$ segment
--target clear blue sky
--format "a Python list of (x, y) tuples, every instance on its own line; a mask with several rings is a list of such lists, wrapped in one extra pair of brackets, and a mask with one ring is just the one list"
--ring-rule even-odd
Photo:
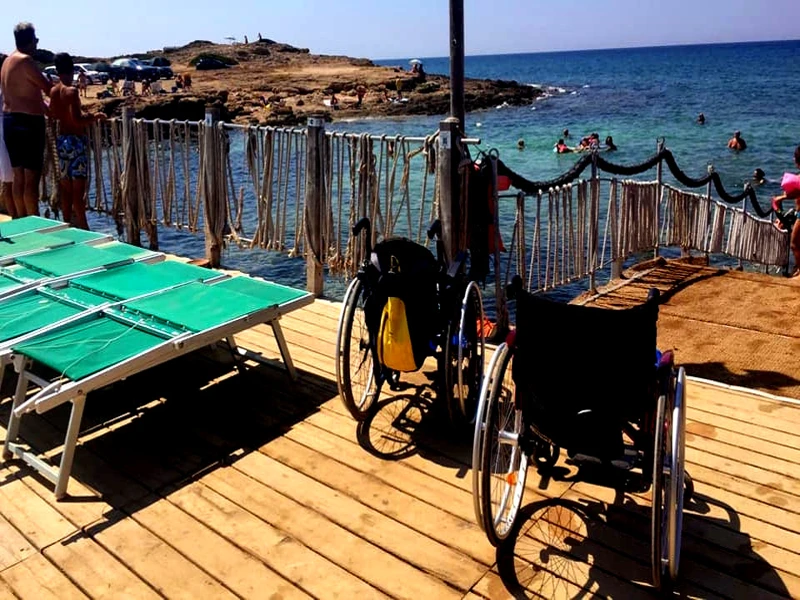
[[(22, 20), (34, 22), (43, 48), (88, 55), (111, 56), (178, 45), (200, 38), (221, 42), (228, 36), (256, 38), (259, 31), (265, 37), (307, 48), (316, 53), (337, 54), (373, 58), (447, 55), (448, 51), (448, 0), (440, 0), (141, 0), (129, 1), (85, 0), (4, 0), (0, 18), (0, 52), (13, 49), (13, 25)], [(483, 54), (699, 43), (800, 39), (800, 0), (465, 0), (467, 54)]]

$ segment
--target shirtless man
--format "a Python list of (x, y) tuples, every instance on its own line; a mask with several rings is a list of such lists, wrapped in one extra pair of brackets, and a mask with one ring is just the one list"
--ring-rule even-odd
[(36, 50), (38, 41), (33, 25), (29, 23), (19, 23), (14, 30), (16, 49), (5, 61), (0, 72), (0, 85), (3, 97), (4, 138), (13, 172), (12, 199), (18, 216), (38, 215), (39, 183), (44, 158), (45, 140), (45, 114), (47, 109), (42, 94), (50, 91), (51, 85), (38, 68), (31, 55)]
[(55, 65), (60, 81), (55, 84), (50, 92), (50, 116), (59, 122), (59, 133), (56, 144), (60, 169), (59, 190), (64, 221), (83, 229), (89, 229), (84, 201), (89, 165), (88, 154), (88, 139), (85, 127), (106, 116), (101, 114), (88, 116), (82, 114), (79, 90), (73, 86), (73, 60), (68, 54), (60, 53), (55, 56)]
[(735, 151), (742, 151), (746, 149), (747, 145), (745, 141), (741, 136), (740, 131), (734, 131), (733, 137), (729, 141), (727, 147)]

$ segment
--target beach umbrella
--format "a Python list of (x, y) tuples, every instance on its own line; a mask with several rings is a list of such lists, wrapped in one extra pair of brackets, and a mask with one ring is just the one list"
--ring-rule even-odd
[(417, 64), (422, 64), (422, 61), (418, 59), (412, 59), (408, 62), (412, 65)]

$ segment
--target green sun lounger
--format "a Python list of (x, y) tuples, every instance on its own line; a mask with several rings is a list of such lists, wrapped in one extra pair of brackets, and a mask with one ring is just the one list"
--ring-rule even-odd
[(129, 301), (195, 281), (207, 282), (226, 277), (222, 273), (175, 261), (166, 261), (155, 264), (132, 263), (116, 268), (22, 291), (0, 300), (0, 384), (14, 343), (20, 343), (28, 337), (56, 328), (81, 317), (125, 301)]
[(36, 216), (29, 216), (7, 221), (0, 221), (0, 238), (10, 238), (18, 235), (35, 231), (43, 233), (67, 228), (68, 224), (64, 222)]
[[(313, 302), (313, 294), (276, 284), (241, 276), (231, 277), (208, 283), (192, 282), (149, 295), (87, 312), (65, 324), (28, 335), (10, 346), (18, 378), (3, 456), (21, 458), (54, 484), (56, 498), (62, 498), (66, 492), (86, 398), (90, 392), (187, 353), (224, 340), (237, 355), (256, 356), (238, 347), (234, 339), (235, 334), (261, 323), (271, 324), (285, 365), (292, 379), (297, 378), (278, 319), (283, 315)], [(21, 416), (30, 412), (43, 413), (67, 402), (72, 402), (72, 410), (59, 469), (55, 468), (16, 442)], [(115, 294), (138, 292), (130, 287), (138, 284), (124, 281), (116, 271), (94, 276), (95, 285), (84, 286), (89, 293)], [(27, 393), (30, 382), (41, 388), (30, 397)], [(43, 371), (50, 375), (45, 378), (38, 374)]]
[(0, 265), (6, 265), (14, 263), (20, 257), (57, 248), (75, 244), (97, 244), (111, 241), (111, 237), (107, 234), (71, 228), (66, 228), (48, 232), (32, 231), (13, 236), (0, 238)]
[(54, 282), (60, 279), (66, 279), (97, 271), (105, 270), (134, 262), (159, 262), (165, 259), (164, 254), (118, 242), (110, 241), (106, 238), (99, 243), (91, 245), (72, 243), (53, 249), (31, 253), (16, 257), (13, 264), (0, 267), (0, 299), (27, 289)]

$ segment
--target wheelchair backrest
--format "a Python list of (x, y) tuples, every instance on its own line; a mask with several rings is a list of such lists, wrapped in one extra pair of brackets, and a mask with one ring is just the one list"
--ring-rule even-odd
[(401, 298), (405, 306), (405, 312), (414, 355), (417, 365), (421, 365), (425, 358), (430, 352), (430, 343), (440, 324), (438, 290), (437, 284), (440, 276), (440, 266), (429, 249), (406, 238), (389, 238), (375, 245), (370, 260), (375, 286), (375, 299), (382, 309), (389, 297)]
[(528, 398), (536, 398), (540, 404), (555, 406), (560, 414), (567, 415), (589, 410), (624, 418), (634, 418), (648, 409), (652, 403), (656, 376), (655, 368), (658, 303), (657, 297), (635, 307), (617, 310), (555, 302), (522, 291), (517, 298), (517, 327), (513, 373), (519, 401), (524, 406)]

